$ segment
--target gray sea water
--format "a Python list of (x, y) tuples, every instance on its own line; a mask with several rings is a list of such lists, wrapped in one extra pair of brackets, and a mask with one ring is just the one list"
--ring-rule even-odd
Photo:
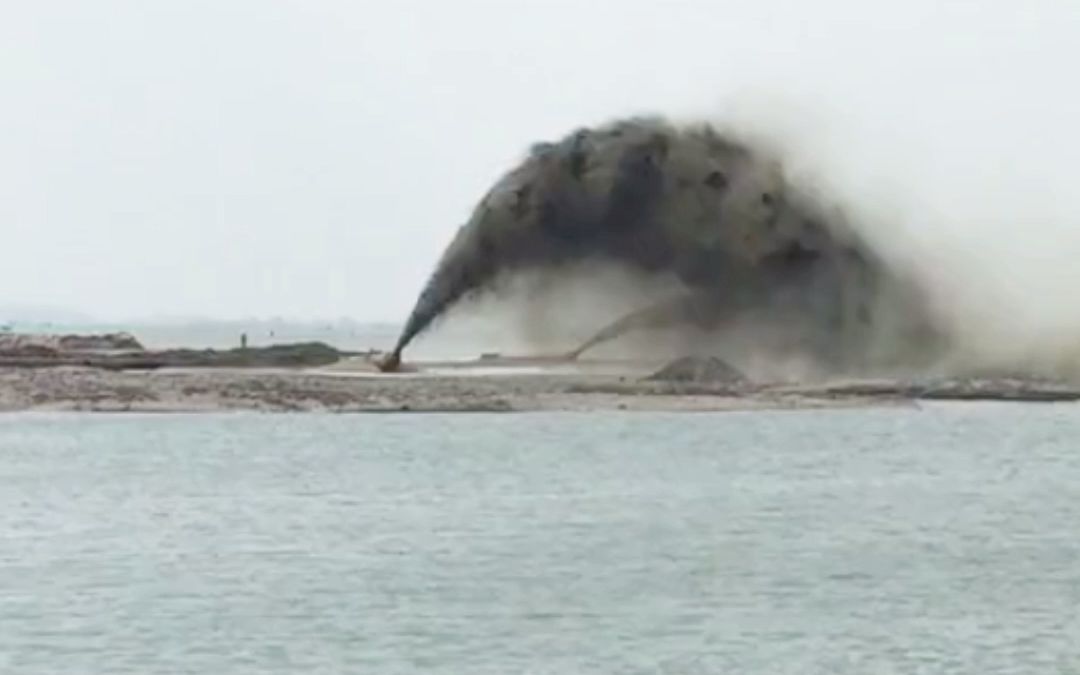
[(707, 414), (579, 414), (359, 416), (279, 415), (12, 415), (0, 417), (0, 672), (7, 673), (886, 673), (1080, 673), (1080, 407), (987, 404), (858, 411)]

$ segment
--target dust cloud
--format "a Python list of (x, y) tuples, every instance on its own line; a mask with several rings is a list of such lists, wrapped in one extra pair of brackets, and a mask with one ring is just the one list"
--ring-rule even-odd
[[(852, 372), (876, 368), (923, 367), (940, 360), (948, 340), (945, 322), (936, 320), (924, 286), (881, 252), (846, 215), (791, 179), (778, 146), (705, 123), (678, 123), (655, 117), (638, 117), (577, 130), (556, 141), (539, 143), (487, 193), (447, 248), (415, 304), (395, 349), (382, 365), (388, 370), (396, 369), (406, 345), (458, 305), (506, 288), (506, 279), (525, 274), (534, 279), (527, 322), (539, 328), (567, 317), (576, 293), (566, 279), (582, 279), (577, 288), (590, 287), (590, 273), (618, 267), (637, 278), (609, 297), (631, 301), (631, 309), (565, 354), (567, 360), (639, 331), (690, 331), (701, 349), (709, 342), (729, 359), (773, 361), (796, 356), (827, 372)], [(591, 317), (600, 318), (613, 303), (596, 298)], [(663, 288), (663, 293), (644, 292), (647, 287)]]

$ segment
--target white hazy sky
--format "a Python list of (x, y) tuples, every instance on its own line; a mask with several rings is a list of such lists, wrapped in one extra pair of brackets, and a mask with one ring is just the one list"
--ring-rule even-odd
[[(1080, 2), (781, 0), (688, 2), (576, 1), (152, 0), (5, 0), (0, 12), (0, 305), (45, 305), (79, 310), (104, 318), (193, 315), (221, 318), (251, 316), (402, 318), (442, 248), (488, 185), (533, 141), (623, 114), (652, 111), (686, 117), (719, 114), (726, 104), (750, 99), (805, 108), (843, 157), (845, 168), (867, 192), (906, 185), (922, 195), (929, 214), (959, 193), (975, 197), (1021, 184), (1043, 203), (1064, 204), (1044, 216), (1063, 232), (1080, 208), (1072, 177), (1079, 159)], [(1029, 255), (1066, 258), (1052, 232)]]

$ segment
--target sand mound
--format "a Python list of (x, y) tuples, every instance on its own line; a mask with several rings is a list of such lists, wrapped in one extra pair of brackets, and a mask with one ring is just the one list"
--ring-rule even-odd
[(95, 335), (73, 335), (2, 333), (0, 337), (0, 352), (30, 356), (43, 356), (46, 351), (50, 353), (71, 353), (123, 351), (142, 352), (144, 347), (136, 338), (127, 333), (114, 333)]
[(651, 381), (675, 382), (709, 384), (734, 384), (747, 382), (747, 378), (739, 371), (722, 360), (716, 357), (702, 357), (688, 356), (677, 359), (645, 379)]

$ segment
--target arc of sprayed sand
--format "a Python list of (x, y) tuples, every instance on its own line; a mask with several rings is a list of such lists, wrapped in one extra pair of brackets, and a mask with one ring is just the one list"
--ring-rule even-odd
[[(664, 260), (671, 256), (663, 227), (649, 215), (663, 199), (666, 182), (663, 166), (673, 145), (692, 145), (695, 162), (707, 158), (742, 164), (750, 156), (742, 147), (725, 141), (709, 129), (679, 130), (659, 119), (630, 119), (592, 130), (582, 129), (553, 144), (538, 144), (523, 164), (506, 174), (487, 194), (447, 248), (417, 300), (395, 348), (377, 364), (385, 373), (400, 369), (403, 349), (441, 314), (463, 296), (490, 283), (497, 273), (506, 269), (604, 254), (606, 246), (623, 246), (622, 250), (606, 252), (614, 258), (651, 268), (664, 267)], [(727, 181), (714, 165), (702, 168), (691, 162), (690, 173), (700, 180), (704, 190), (719, 195), (727, 190)]]
[[(756, 155), (733, 143), (719, 143), (715, 134), (689, 132), (662, 125), (632, 121), (593, 131), (579, 131), (558, 144), (547, 144), (497, 183), (455, 235), (423, 289), (394, 348), (376, 365), (386, 373), (400, 370), (404, 348), (463, 296), (488, 286), (500, 272), (533, 264), (552, 264), (561, 259), (603, 254), (648, 269), (672, 268), (693, 292), (689, 297), (638, 310), (601, 330), (566, 356), (574, 359), (592, 347), (635, 330), (689, 321), (706, 327), (730, 314), (732, 298), (771, 280), (759, 263), (773, 255), (769, 247), (791, 247), (786, 223), (793, 223), (796, 240), (808, 230), (820, 235), (809, 250), (829, 253), (839, 244), (830, 226), (808, 228), (808, 219), (798, 203), (785, 211), (786, 196), (753, 182), (758, 166)], [(750, 257), (752, 271), (727, 284), (722, 269), (730, 261)], [(684, 266), (694, 258), (708, 258), (703, 277)], [(668, 149), (677, 164), (666, 177)], [(842, 265), (840, 258), (830, 255), (821, 259)], [(860, 247), (855, 259), (869, 264)], [(653, 209), (675, 207), (653, 217)], [(697, 225), (683, 233), (679, 223)], [(781, 268), (795, 265), (780, 256)], [(724, 210), (730, 198), (734, 211)], [(885, 271), (872, 264), (875, 274)], [(770, 215), (762, 217), (762, 204)]]
[(567, 360), (577, 360), (586, 352), (604, 343), (612, 341), (631, 332), (660, 329), (689, 323), (706, 330), (716, 325), (724, 314), (715, 299), (703, 293), (693, 293), (663, 300), (626, 315), (607, 325), (577, 347), (564, 355)]

